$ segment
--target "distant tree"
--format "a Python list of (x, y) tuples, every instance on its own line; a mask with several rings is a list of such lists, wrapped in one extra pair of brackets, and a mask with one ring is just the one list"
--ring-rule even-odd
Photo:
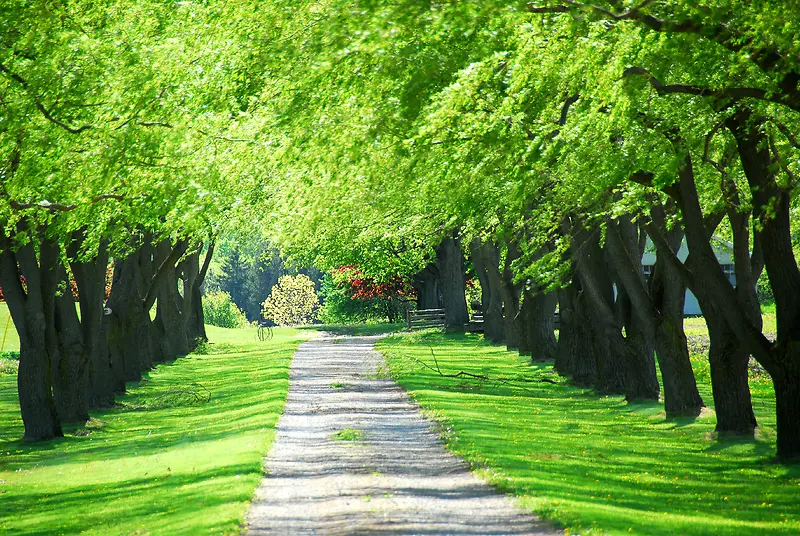
[(273, 287), (270, 295), (263, 303), (263, 317), (281, 326), (310, 324), (316, 320), (319, 307), (319, 299), (316, 292), (316, 285), (309, 277), (303, 274), (281, 276), (277, 285)]
[[(414, 288), (409, 280), (397, 275), (390, 276), (382, 282), (366, 275), (356, 266), (344, 266), (334, 270), (329, 279), (324, 284), (326, 302), (324, 311), (332, 319), (338, 315), (338, 321), (361, 321), (371, 319), (384, 319), (394, 323), (404, 315), (410, 301), (416, 299)], [(351, 319), (347, 318), (348, 313), (352, 315)]]

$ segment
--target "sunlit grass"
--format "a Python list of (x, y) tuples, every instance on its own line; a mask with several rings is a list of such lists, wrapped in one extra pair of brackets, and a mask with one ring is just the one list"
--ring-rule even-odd
[[(286, 397), (289, 360), (301, 340), (312, 334), (291, 329), (276, 329), (274, 339), (259, 343), (254, 329), (232, 330), (209, 327), (210, 347), (209, 355), (191, 355), (160, 366), (138, 384), (129, 384), (129, 395), (117, 398), (122, 408), (92, 413), (93, 420), (84, 428), (68, 430), (65, 439), (36, 444), (19, 442), (23, 432), (17, 401), (15, 376), (0, 376), (0, 533), (7, 534), (223, 534), (237, 533), (242, 525), (247, 504), (262, 477), (262, 459), (274, 437), (275, 426)], [(210, 392), (210, 400), (206, 401), (204, 388)]]
[(19, 337), (12, 320), (6, 303), (0, 301), (0, 352), (14, 351), (19, 352)]
[[(377, 346), (388, 356), (392, 374), (426, 411), (442, 422), (443, 435), (450, 449), (469, 461), (477, 471), (503, 490), (517, 496), (523, 506), (563, 525), (570, 533), (625, 534), (800, 534), (800, 467), (772, 463), (775, 450), (774, 394), (765, 378), (753, 379), (754, 406), (761, 426), (755, 440), (717, 439), (714, 434), (715, 414), (709, 409), (696, 419), (666, 420), (662, 403), (626, 404), (622, 397), (599, 397), (591, 392), (561, 383), (516, 382), (504, 383), (497, 379), (558, 379), (549, 364), (533, 364), (502, 347), (485, 344), (479, 335), (401, 334), (380, 341)], [(434, 367), (433, 352), (444, 374), (465, 371), (490, 377), (489, 381), (443, 377), (415, 361), (415, 357)], [(706, 404), (714, 405), (707, 382), (700, 381)]]

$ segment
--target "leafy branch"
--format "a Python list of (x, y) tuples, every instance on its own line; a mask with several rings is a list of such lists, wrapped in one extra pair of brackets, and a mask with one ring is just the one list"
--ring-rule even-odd
[(18, 83), (31, 97), (36, 107), (47, 120), (72, 134), (79, 134), (92, 128), (92, 125), (84, 125), (77, 127), (73, 127), (59, 120), (45, 107), (36, 93), (30, 89), (28, 82), (21, 76), (13, 72), (5, 65), (0, 62), (0, 72), (6, 73), (10, 78)]
[(788, 95), (770, 92), (760, 88), (744, 87), (734, 87), (715, 89), (686, 84), (665, 84), (653, 75), (646, 69), (634, 66), (626, 69), (623, 73), (623, 77), (641, 76), (646, 79), (659, 95), (676, 94), (685, 94), (706, 97), (712, 97), (722, 100), (731, 100), (736, 101), (746, 98), (750, 98), (784, 105), (796, 111), (800, 111), (800, 103)]

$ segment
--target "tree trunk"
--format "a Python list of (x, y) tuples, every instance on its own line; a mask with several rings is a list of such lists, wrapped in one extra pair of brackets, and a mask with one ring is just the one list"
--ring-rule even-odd
[[(23, 439), (31, 441), (46, 440), (63, 436), (52, 393), (52, 365), (57, 348), (55, 329), (55, 298), (59, 249), (55, 242), (45, 239), (39, 244), (39, 259), (31, 241), (13, 251), (14, 244), (0, 232), (0, 283), (20, 340), (20, 357), (17, 379), (20, 409), (25, 431)], [(20, 274), (26, 278), (27, 292), (21, 285)], [(29, 231), (21, 223), (17, 228), (24, 233)]]
[(591, 329), (591, 318), (585, 302), (579, 279), (575, 276), (572, 281), (566, 288), (559, 290), (558, 295), (559, 299), (560, 323), (555, 368), (560, 374), (571, 378), (574, 384), (583, 387), (590, 387), (595, 385), (597, 381), (597, 372), (593, 341), (594, 336)]
[[(798, 391), (800, 384), (800, 272), (793, 250), (791, 218), (791, 193), (777, 181), (773, 156), (762, 124), (753, 118), (750, 109), (740, 108), (726, 123), (736, 141), (742, 165), (752, 193), (753, 214), (758, 223), (756, 241), (760, 245), (767, 274), (775, 296), (777, 324), (777, 338), (766, 354), (751, 340), (752, 354), (766, 369), (773, 379), (776, 395), (777, 433), (778, 456), (783, 459), (800, 459), (800, 395)], [(749, 339), (737, 331), (744, 343)]]
[[(632, 377), (631, 372), (626, 370), (632, 361), (628, 353), (622, 333), (622, 326), (615, 308), (614, 291), (605, 256), (599, 242), (599, 230), (589, 231), (580, 224), (576, 224), (572, 230), (574, 238), (571, 251), (576, 264), (575, 271), (586, 297), (588, 306), (592, 316), (591, 328), (596, 362), (597, 378), (596, 390), (601, 393), (616, 394), (626, 393), (630, 385), (626, 385), (626, 378)], [(631, 395), (638, 395), (632, 390)]]
[(682, 325), (676, 323), (675, 318), (668, 316), (664, 316), (658, 326), (656, 334), (655, 346), (664, 387), (664, 395), (665, 409), (667, 416), (698, 416), (704, 404), (698, 390), (688, 351), (687, 340)]
[[(172, 251), (168, 249), (164, 252), (160, 252), (153, 244), (154, 237), (152, 233), (144, 233), (139, 251), (138, 265), (141, 277), (138, 283), (140, 296), (145, 297), (150, 291), (156, 272)], [(149, 352), (144, 354), (144, 358), (150, 357), (150, 363), (142, 363), (150, 369), (156, 364), (170, 360), (165, 356), (162, 344), (162, 333), (157, 323), (152, 319), (153, 305), (149, 307), (145, 303), (146, 320), (148, 336), (147, 340)]]
[[(171, 361), (180, 356), (188, 354), (190, 350), (186, 328), (187, 324), (182, 309), (182, 298), (178, 290), (178, 280), (176, 268), (169, 267), (157, 285), (158, 286), (155, 324), (162, 356), (165, 361)], [(161, 265), (173, 249), (168, 239), (159, 243), (156, 248), (156, 257), (160, 262), (155, 263)]]
[(56, 298), (55, 320), (58, 339), (58, 350), (53, 365), (53, 389), (54, 399), (59, 418), (62, 423), (79, 423), (86, 422), (89, 418), (88, 390), (89, 378), (89, 369), (88, 356), (85, 349), (80, 323), (77, 313), (76, 306), (72, 293), (68, 290)]
[(653, 344), (652, 345), (653, 335), (643, 324), (638, 315), (633, 314), (625, 324), (625, 332), (624, 343), (626, 350), (626, 357), (628, 362), (626, 382), (626, 401), (641, 401), (648, 400), (659, 401), (660, 387), (657, 377)]
[(477, 237), (470, 245), (471, 255), (482, 287), (484, 330), (484, 338), (494, 343), (502, 344), (505, 340), (505, 330), (503, 322), (503, 301), (500, 287), (502, 283), (497, 268), (499, 264), (499, 253), (495, 245), (490, 240), (483, 244)]
[[(208, 246), (203, 264), (196, 276), (191, 286), (191, 300), (189, 315), (188, 319), (189, 323), (188, 332), (191, 341), (208, 341), (205, 325), (202, 301), (202, 287), (208, 272), (215, 248), (215, 244), (212, 238)], [(396, 323), (398, 315), (398, 308), (394, 299), (390, 299), (387, 316), (390, 323)]]
[(527, 332), (527, 339), (530, 346), (533, 361), (551, 361), (555, 359), (557, 348), (553, 322), (557, 298), (556, 292), (543, 292), (540, 288), (536, 294), (533, 289), (525, 289), (524, 294), (523, 309), (524, 319)]
[(624, 216), (607, 220), (607, 232), (606, 243), (603, 251), (606, 261), (606, 266), (616, 289), (615, 311), (624, 328), (624, 337), (620, 331), (621, 341), (616, 347), (623, 348), (626, 362), (626, 397), (627, 401), (658, 400), (660, 391), (654, 356), (655, 318), (657, 314), (647, 293), (641, 260), (644, 250), (644, 235), (629, 217)]
[(465, 291), (464, 268), (464, 261), (459, 239), (451, 237), (446, 237), (437, 249), (437, 266), (439, 271), (445, 316), (445, 323), (447, 331), (462, 332), (469, 320)]
[[(664, 387), (665, 410), (668, 417), (681, 415), (690, 416), (698, 416), (704, 404), (697, 388), (696, 381), (689, 356), (687, 340), (683, 326), (685, 294), (685, 286), (676, 270), (663, 255), (659, 252), (649, 283), (649, 292), (654, 306), (659, 312), (655, 336), (655, 349)], [(683, 234), (679, 228), (665, 234), (672, 250), (675, 254), (681, 246)]]
[(777, 457), (783, 460), (790, 461), (796, 461), (800, 459), (800, 414), (800, 369), (797, 365), (800, 361), (800, 344), (795, 342), (785, 349), (785, 353), (777, 357), (788, 365), (779, 373), (772, 376), (774, 384), (776, 399)]
[(124, 382), (129, 381), (140, 381), (146, 365), (152, 362), (148, 313), (145, 309), (141, 293), (142, 285), (139, 261), (141, 251), (137, 250), (128, 257), (116, 262), (112, 290), (108, 303), (112, 312), (109, 319), (108, 342), (112, 365), (115, 375), (116, 390), (124, 393)]
[(97, 255), (94, 259), (85, 262), (71, 261), (71, 267), (78, 287), (81, 316), (80, 320), (84, 349), (88, 356), (88, 373), (87, 392), (89, 408), (105, 408), (114, 405), (114, 390), (115, 384), (109, 355), (107, 319), (104, 313), (106, 274), (108, 263), (107, 243), (102, 242)]
[(717, 418), (716, 431), (720, 433), (752, 436), (757, 423), (753, 410), (748, 380), (748, 368), (749, 354), (736, 337), (720, 314), (703, 309), (708, 327), (710, 341), (709, 356), (712, 390)]
[[(506, 240), (507, 248), (504, 263), (501, 271), (499, 267), (491, 268), (493, 275), (499, 282), (499, 288), (503, 303), (504, 336), (506, 344), (508, 350), (518, 350), (521, 355), (530, 354), (524, 320), (521, 310), (521, 296), (522, 290), (521, 285), (515, 282), (515, 275), (512, 268), (512, 264), (520, 256), (514, 240)], [(498, 250), (495, 256), (499, 259), (500, 255)]]
[(435, 264), (431, 264), (415, 275), (413, 281), (413, 285), (417, 293), (417, 310), (437, 309), (441, 307), (439, 277), (439, 271)]

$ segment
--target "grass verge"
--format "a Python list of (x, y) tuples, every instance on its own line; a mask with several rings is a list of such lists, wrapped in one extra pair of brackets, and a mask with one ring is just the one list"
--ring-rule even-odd
[(290, 329), (276, 329), (274, 339), (259, 343), (253, 329), (231, 330), (209, 327), (210, 343), (207, 356), (194, 354), (157, 367), (141, 382), (129, 385), (128, 395), (118, 397), (120, 408), (92, 413), (92, 420), (84, 427), (66, 430), (66, 438), (32, 445), (19, 440), (23, 430), (18, 408), (15, 375), (0, 376), (0, 534), (47, 534), (78, 533), (104, 535), (119, 534), (232, 534), (240, 532), (248, 503), (263, 474), (263, 458), (274, 437), (275, 427), (287, 394), (289, 361), (299, 343), (311, 333)]
[[(517, 496), (522, 506), (563, 525), (568, 533), (601, 534), (788, 534), (800, 534), (800, 467), (772, 463), (775, 445), (774, 396), (769, 385), (757, 377), (753, 380), (754, 406), (761, 426), (755, 440), (717, 438), (713, 432), (716, 417), (711, 409), (696, 419), (665, 420), (662, 403), (628, 404), (620, 397), (603, 397), (563, 383), (548, 364), (530, 364), (526, 358), (485, 342), (477, 335), (450, 335), (424, 332), (391, 336), (378, 342), (378, 348), (387, 356), (391, 373), (428, 414), (442, 423), (443, 436), (449, 449), (467, 460), (476, 471), (502, 490)], [(465, 371), (490, 380), (443, 377), (419, 362), (435, 367), (432, 351), (445, 375)], [(712, 405), (709, 386), (699, 378), (706, 403)], [(558, 383), (535, 382), (540, 378)]]

